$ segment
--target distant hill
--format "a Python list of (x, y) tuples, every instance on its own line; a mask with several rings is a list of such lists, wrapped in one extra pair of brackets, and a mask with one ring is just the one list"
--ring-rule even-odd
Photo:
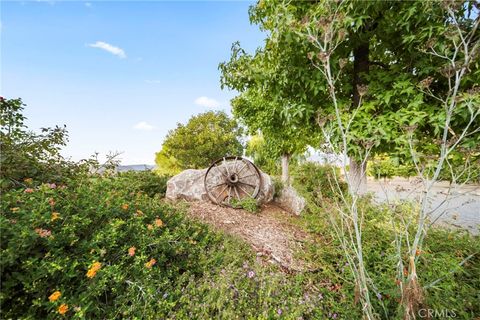
[(151, 170), (155, 168), (155, 165), (139, 164), (135, 164), (137, 165), (120, 165), (116, 167), (117, 172), (136, 171), (144, 171)]

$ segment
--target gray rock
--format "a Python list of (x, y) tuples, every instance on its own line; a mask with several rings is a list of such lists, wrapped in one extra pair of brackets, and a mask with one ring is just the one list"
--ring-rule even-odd
[(296, 215), (300, 215), (304, 209), (306, 205), (306, 200), (301, 196), (298, 193), (294, 188), (290, 186), (285, 186), (279, 193), (279, 194), (275, 200), (278, 204), (281, 207), (285, 210), (291, 213)]
[[(178, 200), (183, 199), (189, 201), (205, 200), (210, 201), (204, 186), (204, 177), (207, 169), (188, 169), (173, 177), (167, 182), (166, 198), (170, 200)], [(260, 171), (262, 178), (262, 187), (258, 195), (257, 199), (260, 204), (271, 202), (273, 200), (274, 190), (274, 185), (270, 176), (261, 171)], [(223, 179), (220, 172), (214, 170), (211, 174), (218, 175), (217, 179), (219, 180)]]
[(205, 200), (209, 199), (204, 187), (204, 177), (207, 169), (188, 169), (169, 179), (167, 183), (166, 198), (170, 200), (178, 200), (183, 199), (188, 201)]

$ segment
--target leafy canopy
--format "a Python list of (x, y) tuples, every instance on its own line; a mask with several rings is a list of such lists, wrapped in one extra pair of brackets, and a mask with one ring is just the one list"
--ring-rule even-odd
[(242, 130), (238, 125), (236, 121), (229, 118), (227, 114), (223, 112), (208, 111), (197, 115), (190, 118), (187, 124), (177, 124), (177, 127), (169, 132), (162, 146), (162, 150), (156, 154), (156, 162), (160, 170), (171, 170), (170, 174), (180, 170), (191, 168), (202, 168), (207, 167), (215, 160), (222, 157), (230, 155), (243, 155), (243, 146), (240, 140), (242, 134)]
[[(299, 127), (306, 129), (302, 136), (319, 134), (322, 129), (327, 130), (334, 145), (340, 142), (339, 132), (333, 117), (335, 111), (329, 96), (329, 87), (321, 68), (317, 68), (328, 56), (336, 80), (337, 96), (340, 107), (340, 115), (345, 122), (351, 121), (348, 138), (349, 156), (360, 157), (366, 148), (371, 148), (371, 154), (394, 154), (403, 161), (411, 158), (407, 141), (411, 136), (410, 128), (414, 127), (413, 138), (416, 142), (417, 153), (427, 158), (433, 154), (438, 154), (438, 140), (443, 132), (444, 115), (442, 103), (418, 88), (431, 76), (430, 89), (437, 96), (447, 96), (449, 89), (448, 82), (451, 75), (443, 59), (425, 53), (426, 46), (448, 55), (452, 53), (451, 44), (457, 27), (467, 31), (471, 29), (478, 13), (472, 1), (457, 2), (454, 7), (458, 20), (452, 24), (444, 6), (437, 2), (425, 1), (402, 2), (392, 1), (359, 2), (349, 1), (286, 2), (278, 0), (262, 0), (250, 8), (250, 19), (268, 34), (264, 47), (258, 49), (254, 55), (248, 55), (235, 43), (230, 61), (220, 66), (222, 73), (222, 84), (239, 91), (239, 96), (233, 100), (234, 113), (251, 128), (259, 128), (268, 140), (268, 131), (298, 132)], [(465, 91), (480, 83), (479, 58), (469, 64), (469, 72), (459, 89)], [(452, 120), (452, 139), (469, 122), (468, 109), (460, 108)], [(316, 42), (322, 40), (333, 41), (339, 39), (338, 45), (333, 51), (321, 52)], [(468, 152), (478, 143), (478, 133), (467, 137), (462, 145)], [(325, 35), (325, 26), (332, 23), (333, 16), (337, 25), (335, 34)], [(258, 119), (253, 116), (263, 112), (264, 116)], [(358, 104), (359, 95), (363, 96), (362, 103)], [(320, 127), (308, 128), (316, 122)], [(480, 125), (478, 118), (473, 127)], [(363, 57), (363, 67), (358, 66)], [(296, 137), (287, 140), (298, 141)]]

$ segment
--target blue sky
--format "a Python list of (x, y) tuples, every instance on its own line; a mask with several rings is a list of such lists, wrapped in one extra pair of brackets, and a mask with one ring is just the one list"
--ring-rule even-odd
[(252, 52), (263, 43), (264, 36), (255, 25), (249, 25), (248, 8), (253, 2), (153, 2), (71, 1), (65, 2), (1, 1), (1, 95), (7, 98), (21, 97), (27, 105), (26, 112), (29, 128), (36, 129), (47, 126), (66, 125), (70, 135), (70, 141), (63, 154), (77, 160), (88, 157), (96, 151), (104, 155), (109, 151), (122, 151), (122, 164), (154, 163), (154, 152), (160, 150), (163, 139), (169, 130), (176, 127), (176, 122), (186, 122), (192, 115), (212, 109), (230, 111), (229, 100), (236, 93), (220, 90), (218, 64), (229, 59), (231, 44), (240, 40), (242, 47)]

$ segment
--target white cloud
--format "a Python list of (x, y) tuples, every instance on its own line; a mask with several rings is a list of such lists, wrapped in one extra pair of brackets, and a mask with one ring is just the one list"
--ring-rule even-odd
[(87, 2), (84, 4), (87, 8), (91, 8), (92, 6), (93, 5), (89, 2)]
[(220, 107), (220, 103), (216, 100), (212, 98), (209, 98), (205, 96), (202, 96), (195, 99), (194, 103), (200, 106), (206, 107), (209, 108), (216, 108)]
[(123, 49), (120, 48), (107, 43), (102, 41), (97, 41), (97, 42), (90, 44), (88, 44), (88, 46), (94, 48), (98, 48), (104, 50), (113, 54), (123, 59), (124, 58), (126, 58), (126, 55)]
[(151, 125), (144, 121), (142, 121), (133, 126), (133, 128), (136, 130), (147, 131), (151, 131), (156, 128), (152, 125)]

